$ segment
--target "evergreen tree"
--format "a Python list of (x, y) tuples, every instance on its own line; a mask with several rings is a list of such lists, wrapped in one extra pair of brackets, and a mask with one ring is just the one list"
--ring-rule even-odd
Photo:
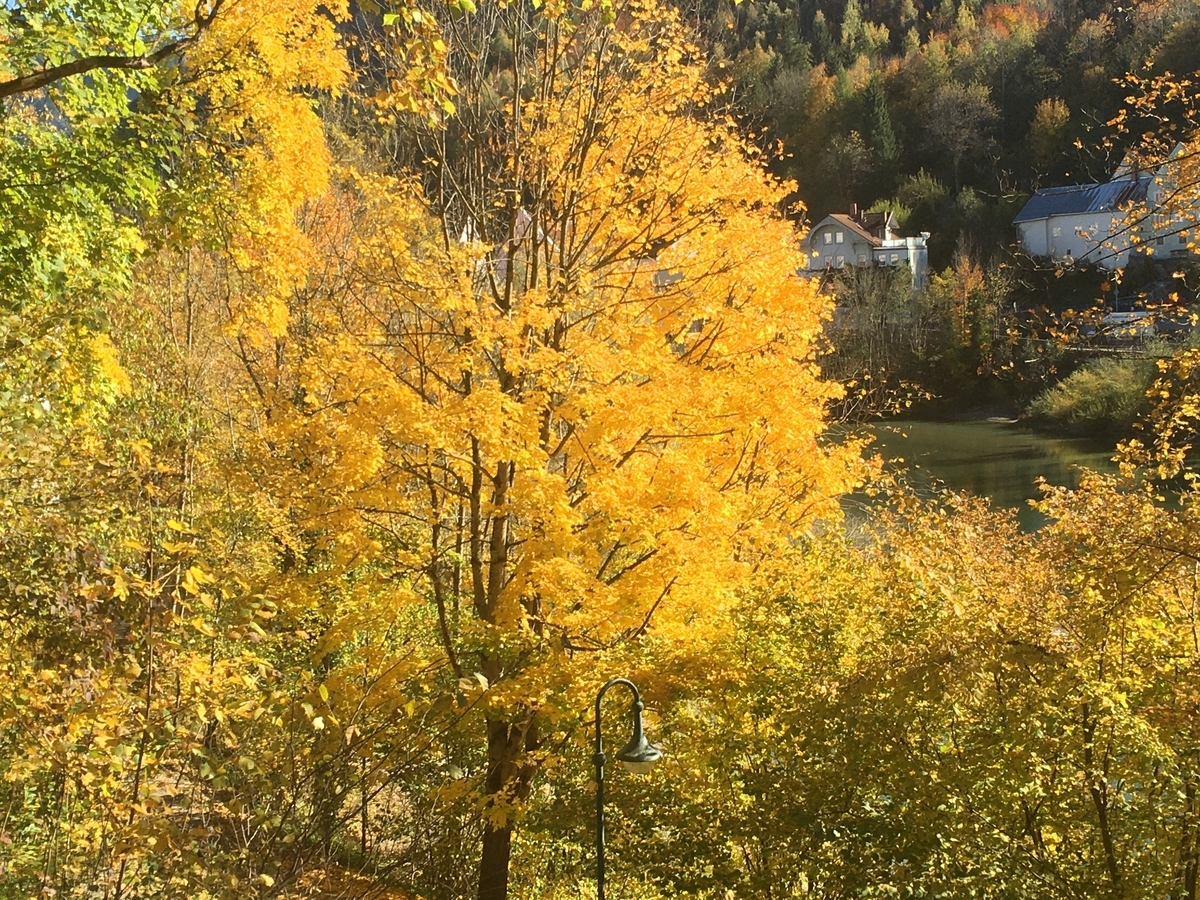
[(832, 68), (836, 68), (838, 61), (834, 44), (823, 11), (818, 9), (814, 17), (812, 32), (812, 43), (814, 59), (823, 63)]
[(812, 63), (812, 55), (810, 45), (801, 37), (799, 15), (789, 13), (782, 18), (780, 33), (779, 58), (784, 69), (808, 69)]
[(866, 92), (866, 97), (869, 125), (869, 136), (871, 145), (878, 157), (889, 162), (896, 160), (898, 156), (898, 146), (889, 111), (881, 77), (877, 75), (870, 80)]
[(806, 32), (811, 32), (814, 26), (816, 16), (820, 8), (819, 0), (799, 0), (797, 7), (797, 17), (802, 35)]
[(954, 0), (940, 0), (934, 12), (934, 23), (936, 28), (940, 31), (949, 31), (956, 19), (956, 8)]

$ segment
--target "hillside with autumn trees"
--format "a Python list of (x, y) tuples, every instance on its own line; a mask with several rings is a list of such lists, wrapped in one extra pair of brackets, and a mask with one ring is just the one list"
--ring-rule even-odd
[[(945, 371), (977, 377), (1002, 355), (972, 320), (979, 296), (998, 304), (994, 258), (1017, 193), (1101, 170), (1129, 149), (1150, 161), (1182, 141), (1181, 178), (1162, 215), (1196, 208), (1195, 3), (984, 3), (676, 4), (633, 2), (350, 4), (288, 0), (33, 0), (0, 8), (0, 677), (0, 898), (425, 898), (429, 900), (596, 897), (592, 703), (608, 678), (626, 675), (642, 686), (648, 732), (666, 758), (651, 774), (608, 774), (608, 894), (623, 898), (1196, 898), (1200, 873), (1200, 514), (1193, 481), (1200, 351), (1178, 345), (1156, 365), (1138, 437), (1118, 447), (1120, 472), (1045, 491), (1040, 531), (967, 496), (914, 497), (839, 418), (860, 392), (854, 365), (838, 370), (833, 296), (801, 276), (803, 223), (847, 203), (894, 199), (910, 229), (935, 221), (945, 249), (928, 297), (954, 339)], [(851, 493), (874, 501), (865, 524), (842, 515)], [(614, 697), (603, 707), (612, 742), (629, 713)]]
[(932, 231), (936, 269), (947, 265), (960, 237), (972, 243), (977, 253), (1010, 242), (1010, 219), (1033, 187), (1106, 180), (1120, 162), (1128, 141), (1107, 141), (1106, 125), (1127, 104), (1129, 73), (1189, 75), (1199, 66), (1197, 10), (1192, 2), (1112, 4), (1039, 0), (1025, 2), (802, 0), (794, 4), (747, 2), (735, 5), (718, 3), (686, 8), (709, 49), (710, 63), (729, 74), (732, 106), (767, 140), (781, 142), (783, 155), (775, 170), (796, 180), (813, 222), (828, 213), (885, 202), (898, 211), (908, 231)]

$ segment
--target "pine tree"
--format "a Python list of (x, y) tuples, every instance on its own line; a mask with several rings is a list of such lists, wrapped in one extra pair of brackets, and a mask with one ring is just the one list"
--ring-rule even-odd
[(841, 27), (841, 53), (843, 61), (847, 65), (852, 64), (859, 54), (863, 43), (863, 21), (861, 9), (858, 0), (846, 0)]
[(822, 62), (832, 68), (836, 68), (838, 61), (832, 37), (823, 11), (818, 9), (814, 17), (812, 32), (812, 43), (814, 59)]
[(801, 38), (799, 21), (797, 16), (789, 13), (783, 18), (780, 37), (780, 51), (779, 55), (784, 67), (788, 69), (808, 69), (812, 64), (812, 53), (809, 44)]

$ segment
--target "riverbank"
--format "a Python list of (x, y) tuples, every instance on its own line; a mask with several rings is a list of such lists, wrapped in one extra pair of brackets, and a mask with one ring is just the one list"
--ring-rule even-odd
[(928, 421), (963, 422), (994, 420), (1018, 423), (1029, 430), (1049, 436), (1113, 442), (1133, 436), (1136, 423), (1151, 410), (1147, 395), (1157, 376), (1160, 353), (1148, 352), (1142, 357), (1107, 357), (1088, 360), (1029, 399), (1014, 397), (980, 396), (981, 391), (968, 389), (955, 396), (939, 398), (914, 404), (903, 418)]
[(878, 425), (901, 424), (909, 422), (927, 422), (947, 424), (987, 423), (1012, 426), (1049, 439), (1066, 439), (1094, 443), (1110, 442), (1115, 448), (1116, 443), (1133, 435), (1135, 418), (1117, 425), (1109, 421), (1074, 421), (1046, 416), (1033, 416), (1026, 410), (1009, 405), (997, 405), (957, 407), (953, 404), (929, 404), (917, 405), (900, 415), (877, 421)]

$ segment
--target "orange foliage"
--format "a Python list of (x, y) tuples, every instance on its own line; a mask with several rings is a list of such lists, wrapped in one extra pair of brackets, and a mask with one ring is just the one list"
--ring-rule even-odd
[(1019, 0), (1019, 2), (1008, 4), (991, 4), (981, 11), (982, 23), (984, 27), (1002, 38), (1018, 37), (1024, 42), (1031, 40), (1034, 35), (1042, 30), (1048, 21), (1048, 15), (1026, 0)]

